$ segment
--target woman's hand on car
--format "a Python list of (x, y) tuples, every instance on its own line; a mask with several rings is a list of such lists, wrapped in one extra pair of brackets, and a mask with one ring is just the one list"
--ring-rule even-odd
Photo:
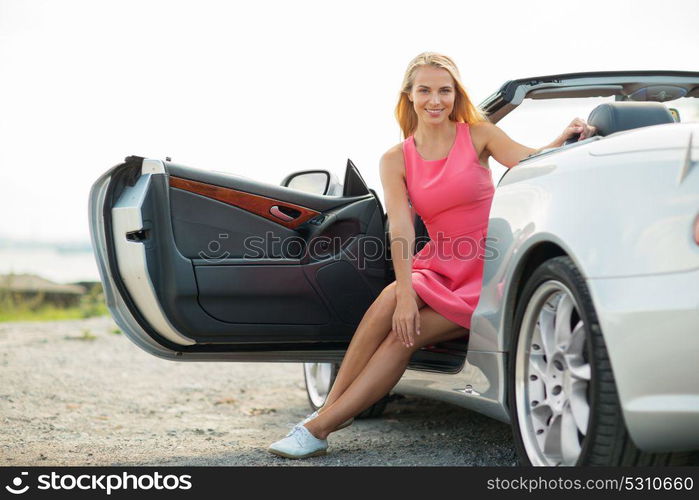
[(397, 295), (397, 302), (392, 321), (392, 329), (402, 342), (408, 347), (413, 346), (415, 335), (420, 335), (420, 316), (415, 294), (414, 290), (407, 294)]
[(577, 117), (572, 120), (570, 124), (567, 126), (562, 135), (563, 141), (567, 140), (576, 134), (580, 133), (579, 141), (592, 136), (596, 133), (596, 127), (593, 126), (586, 123), (586, 121)]

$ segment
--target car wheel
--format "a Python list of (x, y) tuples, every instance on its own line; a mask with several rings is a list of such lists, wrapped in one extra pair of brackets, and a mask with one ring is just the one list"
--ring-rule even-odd
[(570, 258), (563, 256), (551, 259), (540, 265), (526, 282), (516, 309), (509, 367), (508, 394), (515, 444), (522, 465), (552, 466), (595, 465), (627, 466), (638, 465), (682, 465), (696, 459), (694, 453), (649, 453), (639, 450), (632, 441), (625, 426), (614, 378), (600, 326), (584, 279)]
[[(332, 386), (339, 368), (339, 364), (335, 363), (304, 363), (304, 377), (306, 390), (310, 406), (314, 410), (320, 409), (325, 402)], [(389, 399), (389, 395), (387, 395), (355, 417), (359, 419), (379, 417), (384, 411)]]

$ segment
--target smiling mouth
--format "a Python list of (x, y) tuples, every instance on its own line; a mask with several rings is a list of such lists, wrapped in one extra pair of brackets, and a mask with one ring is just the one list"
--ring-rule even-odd
[(443, 108), (441, 109), (433, 109), (435, 110), (430, 109), (426, 109), (427, 112), (431, 114), (434, 114), (442, 112), (445, 109)]

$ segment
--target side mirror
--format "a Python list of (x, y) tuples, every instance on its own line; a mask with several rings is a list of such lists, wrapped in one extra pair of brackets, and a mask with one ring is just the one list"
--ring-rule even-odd
[(675, 121), (676, 122), (680, 122), (680, 118), (679, 111), (675, 108), (668, 108), (669, 111), (672, 115)]
[(342, 193), (341, 186), (336, 176), (331, 172), (324, 170), (307, 170), (293, 173), (287, 176), (282, 180), (281, 185), (289, 188), (321, 195), (335, 196)]

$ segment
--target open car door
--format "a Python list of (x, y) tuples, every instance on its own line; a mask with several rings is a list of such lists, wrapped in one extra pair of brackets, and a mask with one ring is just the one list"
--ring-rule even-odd
[[(91, 188), (89, 209), (91, 237), (108, 306), (116, 322), (131, 340), (153, 355), (176, 360), (311, 361), (339, 361), (363, 315), (380, 291), (392, 280), (386, 243), (386, 216), (376, 193), (369, 189), (354, 165), (349, 161), (341, 193), (332, 194), (327, 184), (321, 193), (257, 182), (246, 177), (192, 168), (160, 160), (131, 157), (103, 174)], [(302, 186), (299, 175), (286, 177), (285, 182)]]

